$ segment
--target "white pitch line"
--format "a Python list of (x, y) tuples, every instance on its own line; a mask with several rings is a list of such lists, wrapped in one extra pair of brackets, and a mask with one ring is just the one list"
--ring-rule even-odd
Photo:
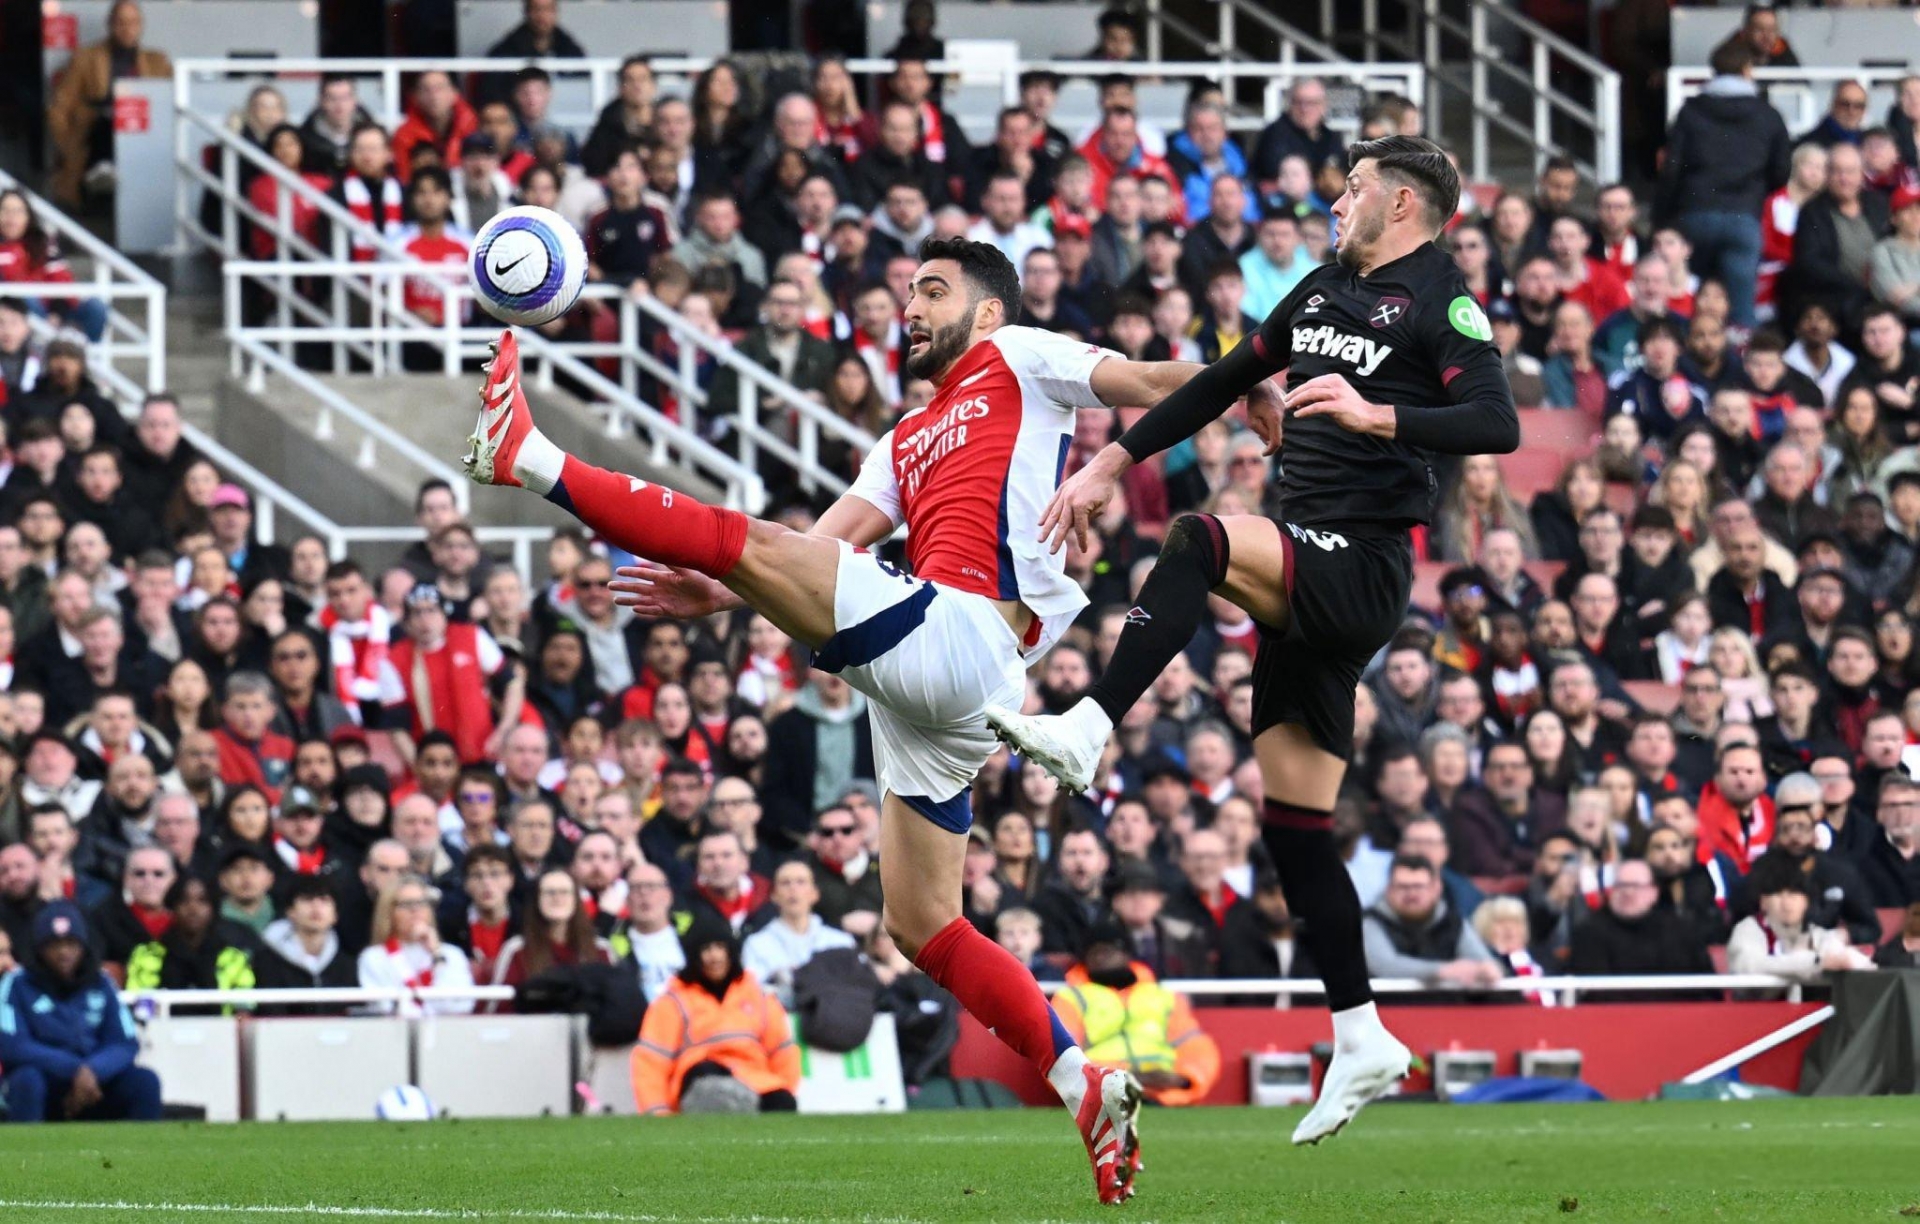
[(262, 1205), (162, 1202), (0, 1199), (0, 1209), (21, 1209), (129, 1213), (207, 1214), (212, 1215), (353, 1217), (383, 1219), (476, 1220), (502, 1219), (629, 1224), (809, 1224), (796, 1218), (755, 1215), (739, 1216), (684, 1216), (547, 1209), (386, 1208), (309, 1203), (302, 1205)]

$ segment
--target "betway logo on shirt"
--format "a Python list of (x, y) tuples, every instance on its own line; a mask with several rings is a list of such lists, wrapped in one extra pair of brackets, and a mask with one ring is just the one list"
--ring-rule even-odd
[(1299, 326), (1293, 329), (1291, 347), (1294, 354), (1314, 354), (1354, 364), (1360, 376), (1370, 376), (1393, 350), (1392, 346), (1343, 332), (1328, 323), (1314, 327)]

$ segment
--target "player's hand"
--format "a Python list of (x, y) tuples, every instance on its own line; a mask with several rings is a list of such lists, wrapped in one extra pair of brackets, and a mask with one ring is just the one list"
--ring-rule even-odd
[(1039, 538), (1048, 543), (1049, 553), (1058, 553), (1071, 533), (1081, 550), (1087, 547), (1090, 525), (1100, 514), (1112, 497), (1120, 477), (1133, 463), (1126, 451), (1115, 442), (1100, 451), (1089, 463), (1060, 486), (1049, 503), (1040, 521)]
[(1281, 376), (1261, 382), (1246, 395), (1246, 407), (1249, 426), (1266, 445), (1265, 456), (1272, 456), (1281, 449), (1283, 437), (1283, 421), (1286, 404), (1286, 395), (1283, 387), (1276, 379)]
[(736, 606), (740, 602), (718, 581), (694, 571), (643, 560), (634, 565), (620, 567), (608, 585), (615, 594), (615, 602), (649, 619), (693, 620)]
[(1395, 430), (1395, 418), (1392, 406), (1368, 403), (1340, 374), (1325, 374), (1311, 379), (1285, 395), (1286, 407), (1297, 417), (1326, 416), (1342, 429), (1359, 434), (1391, 438)]

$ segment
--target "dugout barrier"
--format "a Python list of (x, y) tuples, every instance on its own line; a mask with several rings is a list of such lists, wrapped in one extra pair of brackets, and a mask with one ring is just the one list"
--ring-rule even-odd
[[(397, 1085), (416, 1084), (443, 1115), (454, 1117), (531, 1117), (581, 1113), (636, 1114), (630, 1074), (631, 1046), (595, 1047), (586, 1040), (585, 1019), (561, 1015), (434, 1014), (431, 1008), (511, 1001), (510, 987), (417, 990), (368, 989), (123, 992), (123, 999), (135, 1012), (140, 1035), (139, 1062), (157, 1072), (166, 1104), (202, 1110), (209, 1122), (360, 1120), (372, 1118), (378, 1096)], [(892, 1016), (880, 1015), (863, 1046), (844, 1054), (802, 1047), (802, 1113), (887, 1113), (904, 1111), (907, 1099)], [(252, 1010), (296, 1003), (358, 1010), (389, 1009), (400, 1001), (425, 1015), (253, 1016)], [(222, 1015), (183, 1014), (217, 1007)]]
[[(209, 1121), (369, 1119), (379, 1093), (400, 1084), (416, 1084), (448, 1115), (508, 1117), (634, 1112), (627, 1047), (597, 1048), (586, 1042), (583, 1019), (557, 1016), (435, 1014), (435, 1008), (509, 1002), (514, 991), (506, 987), (122, 992), (141, 1024), (141, 1062), (159, 1073), (166, 1102), (203, 1109)], [(1674, 1080), (1700, 1081), (1738, 1067), (1748, 1081), (1794, 1088), (1807, 1045), (1832, 1008), (1798, 1001), (1797, 986), (1769, 975), (1716, 975), (1518, 979), (1474, 992), (1454, 1006), (1393, 1006), (1393, 998), (1432, 990), (1416, 980), (1375, 980), (1393, 1030), (1421, 1057), (1467, 1049), (1494, 1054), (1496, 1074), (1516, 1073), (1525, 1052), (1580, 1050), (1583, 1078), (1610, 1097), (1641, 1097)], [(1324, 1007), (1288, 1005), (1323, 993), (1318, 980), (1171, 981), (1165, 985), (1206, 1002), (1245, 998), (1252, 1006), (1199, 1006), (1195, 1015), (1222, 1050), (1223, 1074), (1206, 1104), (1246, 1104), (1249, 1058), (1262, 1053), (1312, 1051), (1331, 1031)], [(803, 1048), (802, 1113), (900, 1112), (908, 1103), (891, 1016), (880, 1015), (864, 1046), (845, 1055)], [(951, 1060), (954, 1077), (998, 1080), (1031, 1105), (1055, 1100), (1042, 1078), (969, 1016), (963, 1016), (961, 1038)], [(1780, 991), (1786, 1001), (1575, 1004), (1583, 991), (1722, 992), (1731, 989)], [(363, 1013), (328, 1017), (259, 1017), (253, 1010), (291, 1004), (315, 1005)], [(1402, 1089), (1416, 1093), (1431, 1086), (1418, 1070)], [(397, 1004), (428, 1013), (414, 1018), (389, 1014)]]
[[(1509, 996), (1503, 1006), (1496, 996), (1452, 1006), (1396, 1006), (1383, 994), (1380, 1005), (1384, 1022), (1421, 1060), (1398, 1091), (1419, 1094), (1434, 1088), (1429, 1066), (1436, 1055), (1471, 1051), (1492, 1054), (1494, 1075), (1522, 1075), (1522, 1056), (1537, 1051), (1579, 1051), (1580, 1078), (1611, 1099), (1645, 1099), (1670, 1082), (1699, 1082), (1732, 1069), (1729, 1056), (1764, 1046), (1736, 1063), (1743, 1082), (1797, 1091), (1802, 1061), (1830, 1008), (1795, 1002), (1694, 1002), (1589, 1004), (1570, 1008), (1544, 1007)], [(1260, 1054), (1308, 1054), (1331, 1037), (1328, 1016), (1322, 1007), (1281, 1010), (1196, 1005), (1194, 1017), (1220, 1048), (1222, 1072), (1204, 1105), (1249, 1104), (1249, 1060)], [(970, 1016), (962, 1016), (962, 1034), (951, 1063), (954, 1077), (998, 1080), (1029, 1105), (1049, 1105), (1057, 1099), (1041, 1076)], [(1316, 1057), (1312, 1071), (1315, 1088), (1325, 1064)]]

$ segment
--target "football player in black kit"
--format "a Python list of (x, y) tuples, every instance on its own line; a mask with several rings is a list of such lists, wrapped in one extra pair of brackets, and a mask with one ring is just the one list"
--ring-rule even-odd
[[(1405, 1075), (1410, 1052), (1381, 1025), (1370, 992), (1357, 895), (1333, 842), (1331, 814), (1351, 752), (1355, 688), (1364, 667), (1406, 616), (1412, 573), (1408, 528), (1428, 521), (1436, 492), (1427, 454), (1506, 453), (1518, 445), (1518, 417), (1487, 318), (1436, 237), (1457, 206), (1459, 176), (1438, 146), (1417, 137), (1391, 136), (1351, 146), (1346, 192), (1335, 205), (1338, 262), (1310, 272), (1254, 334), (1163, 401), (1058, 490), (1041, 524), (1057, 549), (1070, 533), (1082, 540), (1127, 468), (1188, 438), (1268, 377), (1286, 371), (1281, 517), (1190, 515), (1175, 522), (1104, 674), (1064, 715), (1037, 717), (990, 709), (987, 719), (1013, 747), (1077, 790), (1089, 784), (1111, 731), (1202, 623), (1210, 590), (1252, 613), (1262, 631), (1255, 669), (1255, 748), (1265, 791), (1263, 836), (1308, 949), (1324, 976), (1336, 1048), (1316, 1104), (1292, 1135), (1295, 1144), (1314, 1143), (1338, 1131), (1367, 1103)], [(1281, 450), (1283, 423), (1270, 403), (1250, 407), (1250, 422), (1273, 452)]]

